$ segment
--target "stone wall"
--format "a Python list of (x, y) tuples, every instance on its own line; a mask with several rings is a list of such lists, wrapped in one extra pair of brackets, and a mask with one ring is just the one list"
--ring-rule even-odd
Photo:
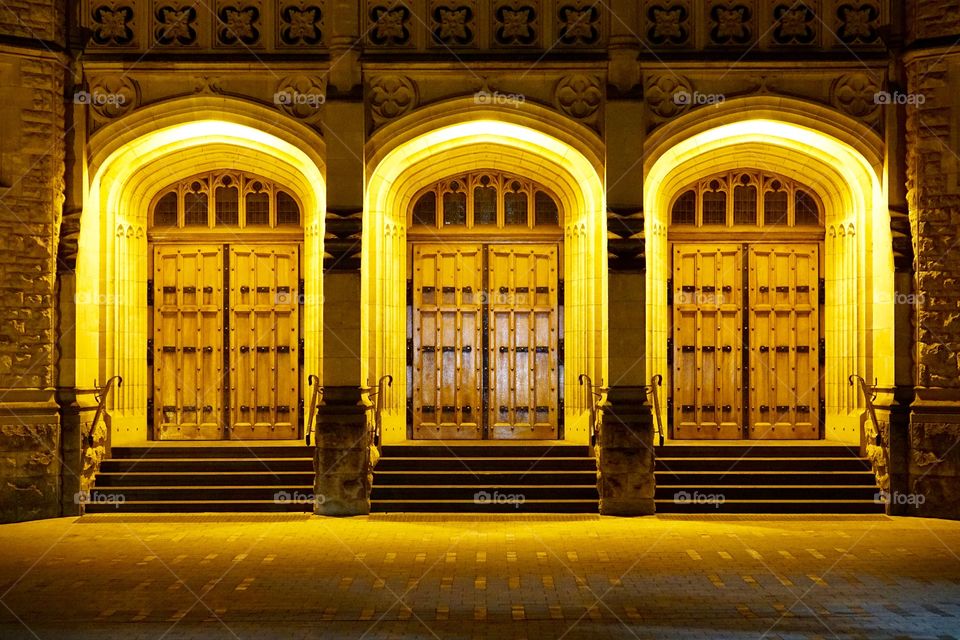
[(0, 8), (0, 34), (13, 42), (24, 38), (23, 48), (16, 44), (0, 46), (0, 162), (0, 366), (0, 522), (58, 516), (61, 511), (61, 437), (54, 391), (57, 384), (55, 365), (55, 257), (64, 186), (64, 86), (66, 57), (48, 50), (63, 45), (63, 0), (10, 0)]
[[(905, 61), (909, 95), (918, 98), (908, 107), (907, 136), (909, 213), (914, 240), (916, 287), (919, 297), (914, 316), (917, 344), (916, 397), (912, 408), (908, 438), (907, 491), (922, 498), (921, 515), (960, 518), (960, 154), (960, 98), (956, 89), (960, 84), (960, 56), (947, 49), (914, 50)], [(960, 2), (940, 0), (910, 3), (910, 37), (915, 40), (930, 41), (960, 33)]]

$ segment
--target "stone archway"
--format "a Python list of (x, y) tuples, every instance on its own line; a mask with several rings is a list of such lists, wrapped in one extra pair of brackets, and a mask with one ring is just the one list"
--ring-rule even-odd
[(110, 398), (113, 443), (146, 440), (147, 390), (146, 344), (147, 339), (146, 204), (160, 187), (198, 172), (225, 168), (249, 171), (289, 186), (304, 205), (304, 262), (306, 270), (304, 305), (305, 373), (320, 373), (322, 310), (322, 267), (325, 197), (322, 139), (312, 130), (251, 103), (220, 98), (193, 98), (156, 105), (136, 112), (99, 130), (90, 140), (89, 176), (80, 223), (74, 292), (69, 311), (76, 319), (72, 345), (68, 335), (63, 349), (74, 349), (75, 380), (87, 384), (121, 374), (125, 383)]
[(568, 440), (587, 442), (588, 404), (576, 380), (577, 373), (588, 373), (596, 379), (604, 378), (607, 370), (606, 301), (606, 231), (604, 195), (599, 161), (588, 145), (574, 143), (557, 123), (519, 114), (522, 123), (509, 122), (497, 112), (469, 112), (470, 116), (440, 118), (440, 126), (426, 127), (430, 114), (418, 114), (418, 120), (403, 128), (399, 123), (375, 137), (369, 145), (376, 150), (369, 161), (362, 252), (362, 331), (361, 342), (362, 378), (371, 382), (390, 372), (397, 381), (387, 402), (383, 428), (385, 442), (401, 440), (406, 436), (404, 403), (406, 335), (406, 214), (411, 197), (426, 184), (457, 171), (484, 168), (520, 173), (550, 188), (560, 199), (568, 218), (563, 221), (566, 299), (564, 319), (565, 333), (565, 436)]
[[(651, 137), (647, 157), (645, 192), (647, 255), (648, 329), (646, 362), (650, 374), (666, 374), (667, 301), (666, 292), (668, 200), (678, 187), (705, 174), (747, 166), (770, 167), (815, 189), (826, 206), (825, 278), (826, 282), (825, 320), (826, 358), (825, 370), (826, 438), (859, 445), (865, 404), (857, 389), (848, 385), (847, 376), (856, 373), (883, 386), (892, 386), (894, 346), (893, 323), (895, 298), (892, 242), (882, 174), (881, 143), (874, 133), (833, 113), (818, 120), (817, 106), (784, 102), (778, 107), (758, 101), (738, 100), (708, 118), (688, 116), (672, 123)], [(844, 122), (845, 128), (825, 122)]]

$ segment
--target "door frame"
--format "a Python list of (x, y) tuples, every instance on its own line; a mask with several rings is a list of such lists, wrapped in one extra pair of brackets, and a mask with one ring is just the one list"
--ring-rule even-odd
[[(507, 246), (512, 245), (553, 247), (556, 251), (557, 292), (554, 311), (557, 331), (556, 406), (557, 422), (555, 440), (563, 440), (565, 435), (564, 396), (564, 242), (556, 233), (520, 232), (501, 237), (494, 236), (489, 233), (436, 234), (424, 233), (412, 233), (408, 235), (406, 257), (408, 277), (406, 281), (406, 337), (407, 345), (406, 380), (406, 435), (408, 440), (418, 440), (415, 433), (413, 402), (416, 386), (413, 368), (416, 355), (414, 332), (416, 317), (414, 287), (415, 251), (416, 245), (473, 245), (479, 247), (482, 263), (482, 286), (485, 292), (489, 289), (489, 251), (492, 246)], [(489, 342), (489, 305), (485, 300), (481, 314), (483, 326), (481, 333), (482, 364), (481, 385), (482, 422), (480, 426), (481, 438), (468, 440), (475, 442), (487, 442), (500, 439), (492, 437), (489, 401), (490, 394), (488, 346)]]

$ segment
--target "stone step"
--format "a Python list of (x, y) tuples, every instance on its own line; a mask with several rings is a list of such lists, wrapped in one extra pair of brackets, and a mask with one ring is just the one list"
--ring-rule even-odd
[(105, 503), (88, 503), (85, 509), (86, 513), (201, 513), (216, 512), (220, 513), (229, 512), (294, 512), (307, 513), (313, 511), (313, 504), (297, 503), (293, 502), (279, 503), (272, 500), (215, 500), (173, 501), (169, 500), (155, 501), (143, 500), (145, 501), (128, 501), (120, 505)]
[(478, 484), (474, 485), (400, 485), (382, 486), (378, 485), (375, 478), (371, 496), (371, 501), (392, 500), (418, 501), (423, 500), (444, 500), (468, 502), (473, 501), (495, 500), (499, 496), (525, 502), (529, 500), (592, 500), (596, 503), (599, 499), (596, 486), (556, 485), (512, 485), (502, 486)]
[(830, 485), (824, 484), (802, 485), (782, 485), (778, 484), (764, 485), (757, 484), (712, 486), (702, 484), (692, 485), (657, 486), (655, 496), (656, 500), (692, 501), (696, 502), (698, 497), (704, 501), (708, 498), (716, 500), (846, 500), (861, 500), (872, 501), (878, 492), (876, 485)]
[(377, 513), (572, 513), (597, 513), (598, 507), (596, 498), (588, 500), (527, 500), (523, 504), (493, 502), (481, 504), (471, 501), (441, 500), (379, 500), (371, 502), (371, 511)]
[(121, 446), (112, 448), (111, 457), (122, 459), (174, 459), (179, 458), (208, 459), (213, 458), (250, 459), (269, 458), (273, 459), (284, 458), (294, 458), (313, 459), (313, 448), (300, 443), (279, 445), (269, 444), (238, 444), (232, 442), (219, 445), (173, 444), (166, 443), (153, 446)]
[(659, 470), (655, 474), (657, 487), (685, 485), (700, 486), (717, 486), (751, 484), (804, 485), (820, 482), (832, 485), (870, 485), (875, 479), (870, 471), (781, 471), (687, 471), (675, 472)]
[(872, 501), (860, 500), (801, 500), (727, 500), (721, 504), (709, 505), (693, 503), (678, 504), (672, 500), (655, 500), (656, 513), (665, 514), (868, 514), (883, 513), (885, 507)]
[(580, 485), (595, 486), (597, 479), (596, 470), (574, 471), (493, 471), (487, 470), (467, 471), (383, 471), (377, 466), (374, 483), (380, 486), (409, 485), (432, 485), (441, 483), (445, 485), (478, 485), (495, 486), (518, 485)]
[(739, 444), (711, 444), (707, 443), (687, 444), (670, 444), (655, 447), (655, 453), (658, 458), (704, 458), (708, 457), (739, 458), (806, 458), (859, 457), (859, 448), (855, 446), (814, 444), (807, 445), (799, 444), (786, 445), (766, 442)]
[(427, 458), (448, 458), (453, 457), (476, 458), (551, 458), (586, 457), (590, 456), (590, 446), (561, 443), (541, 444), (493, 444), (489, 441), (475, 441), (469, 443), (419, 444), (384, 445), (381, 450), (382, 457), (391, 458), (404, 457)]
[(656, 471), (684, 471), (809, 471), (870, 471), (870, 461), (856, 457), (795, 458), (785, 457), (747, 457), (743, 458), (734, 456), (685, 457), (661, 457), (656, 460)]
[(300, 472), (313, 473), (313, 458), (254, 458), (250, 457), (234, 458), (170, 458), (122, 459), (114, 458), (106, 460), (101, 464), (101, 472), (108, 473), (147, 472), (174, 472), (189, 473), (208, 472), (215, 473), (275, 471)]
[(310, 486), (314, 480), (313, 470), (309, 472), (293, 471), (266, 471), (233, 473), (217, 471), (193, 472), (128, 472), (114, 473), (101, 471), (96, 477), (96, 487), (100, 488), (125, 486), (132, 487), (193, 486), (197, 485), (210, 486)]
[(481, 470), (494, 471), (553, 471), (596, 470), (596, 461), (589, 457), (548, 457), (544, 458), (536, 457), (493, 458), (486, 457), (449, 457), (445, 458), (395, 457), (383, 457), (377, 464), (376, 471), (477, 471)]

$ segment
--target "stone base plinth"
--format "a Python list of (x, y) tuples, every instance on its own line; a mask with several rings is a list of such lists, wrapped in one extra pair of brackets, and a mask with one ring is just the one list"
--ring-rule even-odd
[(645, 404), (646, 394), (643, 387), (619, 387), (610, 390), (608, 404), (605, 408), (597, 446), (598, 470), (598, 486), (600, 497), (600, 511), (603, 515), (626, 516), (652, 515), (655, 511), (654, 500), (655, 484), (654, 471), (653, 418), (650, 407)]
[(326, 387), (324, 391), (324, 400), (317, 414), (316, 446), (314, 455), (315, 481), (315, 514), (332, 516), (351, 516), (368, 514), (370, 510), (370, 494), (372, 475), (370, 452), (370, 439), (365, 408), (362, 403), (359, 389), (354, 387)]

